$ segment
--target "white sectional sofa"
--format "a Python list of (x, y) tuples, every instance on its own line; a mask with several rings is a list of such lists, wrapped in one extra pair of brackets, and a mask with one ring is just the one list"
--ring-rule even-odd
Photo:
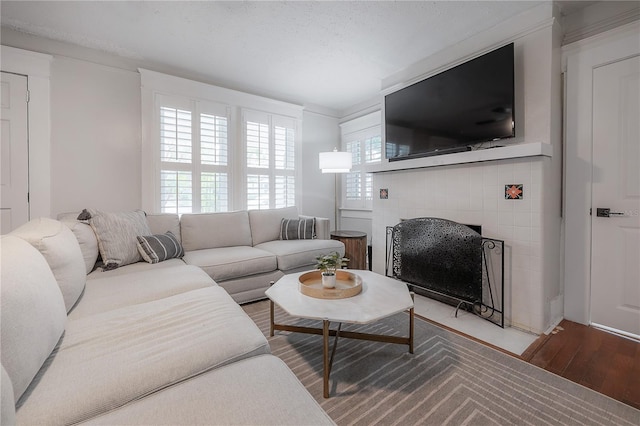
[[(315, 238), (287, 240), (280, 239), (281, 222), (283, 218), (295, 220), (300, 218), (296, 206), (278, 209), (241, 211), (228, 213), (196, 214), (183, 214), (180, 220), (180, 232), (185, 253), (184, 260), (187, 264), (198, 266), (206, 272), (238, 302), (242, 303), (263, 298), (270, 281), (279, 279), (285, 274), (311, 269), (315, 263), (316, 256), (336, 251), (344, 256), (344, 244), (338, 241), (329, 239), (329, 219), (323, 218), (301, 217), (315, 220)], [(160, 233), (162, 228), (155, 223), (157, 217), (148, 216), (150, 226)]]
[(174, 215), (150, 215), (147, 222), (152, 233), (178, 232), (185, 250), (184, 259), (175, 258), (156, 263), (137, 262), (108, 271), (92, 270), (97, 243), (91, 240), (92, 227), (77, 221), (37, 219), (1, 238), (1, 335), (2, 389), (1, 424), (334, 424), (283, 362), (271, 354), (266, 338), (236, 302), (261, 298), (270, 281), (289, 271), (311, 268), (317, 251), (345, 251), (330, 240), (274, 240), (282, 217), (298, 215), (292, 208), (258, 212), (201, 215), (184, 215), (179, 223)]

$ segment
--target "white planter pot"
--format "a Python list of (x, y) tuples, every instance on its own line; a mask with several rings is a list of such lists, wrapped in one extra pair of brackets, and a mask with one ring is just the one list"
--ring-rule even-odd
[(324, 273), (323, 271), (322, 276), (322, 284), (324, 288), (335, 288), (336, 282), (336, 274), (334, 273)]

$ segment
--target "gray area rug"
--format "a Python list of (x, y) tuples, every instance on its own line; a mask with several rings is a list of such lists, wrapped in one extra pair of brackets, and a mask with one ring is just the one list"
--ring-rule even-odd
[[(323, 399), (322, 362), (322, 336), (282, 332), (269, 339), (272, 353), (283, 360), (338, 425), (633, 425), (640, 426), (640, 411), (520, 360), (416, 318), (415, 325), (415, 354), (409, 354), (407, 346), (347, 339), (339, 340), (330, 380), (331, 398)], [(344, 325), (342, 330), (402, 335), (408, 334), (408, 315), (403, 313), (366, 326)], [(267, 300), (242, 306), (267, 337), (269, 329), (269, 305)], [(310, 326), (321, 326), (321, 322), (292, 318), (276, 306), (276, 322)]]

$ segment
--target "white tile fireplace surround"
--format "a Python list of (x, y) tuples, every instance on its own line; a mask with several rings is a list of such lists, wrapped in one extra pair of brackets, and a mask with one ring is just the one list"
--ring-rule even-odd
[[(460, 223), (481, 225), (483, 236), (505, 240), (505, 324), (539, 334), (545, 331), (551, 321), (554, 299), (560, 297), (549, 279), (557, 269), (548, 253), (542, 253), (543, 241), (550, 241), (554, 255), (559, 249), (559, 237), (556, 243), (549, 240), (551, 227), (543, 225), (559, 220), (559, 212), (554, 211), (557, 204), (550, 200), (551, 196), (559, 195), (559, 189), (544, 190), (551, 159), (542, 155), (523, 158), (506, 159), (476, 163), (374, 173), (373, 185), (374, 193), (372, 228), (373, 264), (375, 272), (384, 273), (386, 227), (395, 225), (402, 219), (421, 217), (435, 217), (449, 219)], [(506, 184), (523, 184), (523, 199), (505, 200), (505, 188)], [(381, 199), (378, 194), (380, 189), (388, 189), (388, 199)]]

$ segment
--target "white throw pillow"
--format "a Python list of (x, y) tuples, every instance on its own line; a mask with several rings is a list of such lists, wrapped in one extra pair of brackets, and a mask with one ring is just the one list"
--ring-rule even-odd
[(77, 221), (78, 213), (75, 213), (63, 213), (58, 215), (58, 219), (65, 225), (70, 228), (78, 241), (85, 263), (86, 274), (89, 274), (94, 268), (99, 255), (99, 251), (97, 239), (93, 230), (88, 221)]
[(110, 213), (92, 209), (87, 209), (91, 216), (89, 222), (94, 231), (98, 241), (98, 245), (101, 257), (104, 264), (104, 270), (108, 270), (129, 264), (138, 262), (143, 260), (137, 248), (137, 236), (142, 235), (150, 235), (152, 234), (149, 228), (144, 211), (139, 210), (128, 212)]
[(86, 268), (80, 246), (73, 232), (61, 222), (50, 218), (38, 218), (30, 221), (11, 232), (10, 235), (14, 235), (26, 241), (38, 250), (46, 260), (54, 276), (62, 294), (67, 312), (73, 307), (85, 287), (86, 279)]

